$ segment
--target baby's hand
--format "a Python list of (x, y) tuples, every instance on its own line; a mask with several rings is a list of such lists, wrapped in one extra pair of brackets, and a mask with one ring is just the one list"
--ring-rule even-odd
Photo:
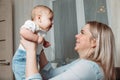
[(39, 36), (38, 40), (38, 44), (40, 44), (44, 41), (43, 37)]
[(51, 45), (48, 41), (44, 40), (43, 45), (45, 48), (49, 47)]

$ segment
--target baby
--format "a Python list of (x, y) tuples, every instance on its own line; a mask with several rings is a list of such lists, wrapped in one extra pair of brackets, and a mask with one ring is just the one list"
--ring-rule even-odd
[[(33, 8), (31, 18), (31, 20), (27, 20), (24, 24), (20, 29), (20, 33), (21, 37), (25, 39), (33, 42), (38, 43), (37, 55), (39, 56), (41, 51), (43, 48), (44, 46), (45, 48), (50, 46), (49, 42), (44, 39), (45, 34), (46, 36), (47, 31), (49, 31), (52, 26), (53, 15), (53, 11), (51, 9), (46, 6), (41, 5), (37, 5), (37, 6)], [(20, 44), (13, 58), (12, 63), (12, 67), (16, 80), (21, 80), (25, 79), (25, 74), (26, 58), (26, 52), (23, 46)]]

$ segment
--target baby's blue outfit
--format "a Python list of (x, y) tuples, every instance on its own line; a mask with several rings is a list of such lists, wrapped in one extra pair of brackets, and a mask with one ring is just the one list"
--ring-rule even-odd
[[(25, 80), (25, 76), (26, 62), (26, 52), (23, 46), (20, 44), (17, 50), (14, 55), (12, 62), (12, 67), (15, 77), (16, 80)], [(33, 21), (29, 20), (27, 20), (23, 26), (20, 28), (25, 28), (31, 30), (33, 32), (37, 32), (38, 35), (44, 37), (46, 34), (46, 32), (42, 30), (36, 25), (35, 24)], [(40, 44), (39, 43), (37, 51), (37, 55), (35, 56), (39, 56), (41, 49), (42, 51), (43, 46), (44, 45)]]
[(104, 74), (102, 70), (99, 65), (92, 61), (84, 59), (78, 59), (76, 60), (71, 63), (61, 67), (54, 69), (52, 67), (50, 63), (47, 64), (41, 72), (40, 74), (42, 74), (40, 75), (38, 75), (39, 73), (32, 76), (27, 79), (28, 80), (42, 80), (41, 75), (42, 75), (43, 79), (44, 80), (105, 80), (104, 78)]

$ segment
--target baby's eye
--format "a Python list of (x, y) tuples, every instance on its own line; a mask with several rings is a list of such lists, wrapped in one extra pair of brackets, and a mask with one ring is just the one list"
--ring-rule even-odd
[(83, 34), (83, 32), (80, 33)]

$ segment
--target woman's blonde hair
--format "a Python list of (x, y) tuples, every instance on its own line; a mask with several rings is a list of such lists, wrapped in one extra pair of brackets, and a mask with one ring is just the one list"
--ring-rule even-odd
[(96, 46), (95, 50), (90, 57), (87, 58), (90, 59), (96, 62), (100, 63), (101, 67), (102, 66), (105, 76), (105, 80), (115, 80), (115, 76), (114, 65), (114, 60), (115, 48), (115, 44), (114, 35), (110, 27), (105, 24), (99, 22), (93, 21), (88, 22), (86, 23), (90, 25), (90, 31), (94, 39), (96, 39)]

